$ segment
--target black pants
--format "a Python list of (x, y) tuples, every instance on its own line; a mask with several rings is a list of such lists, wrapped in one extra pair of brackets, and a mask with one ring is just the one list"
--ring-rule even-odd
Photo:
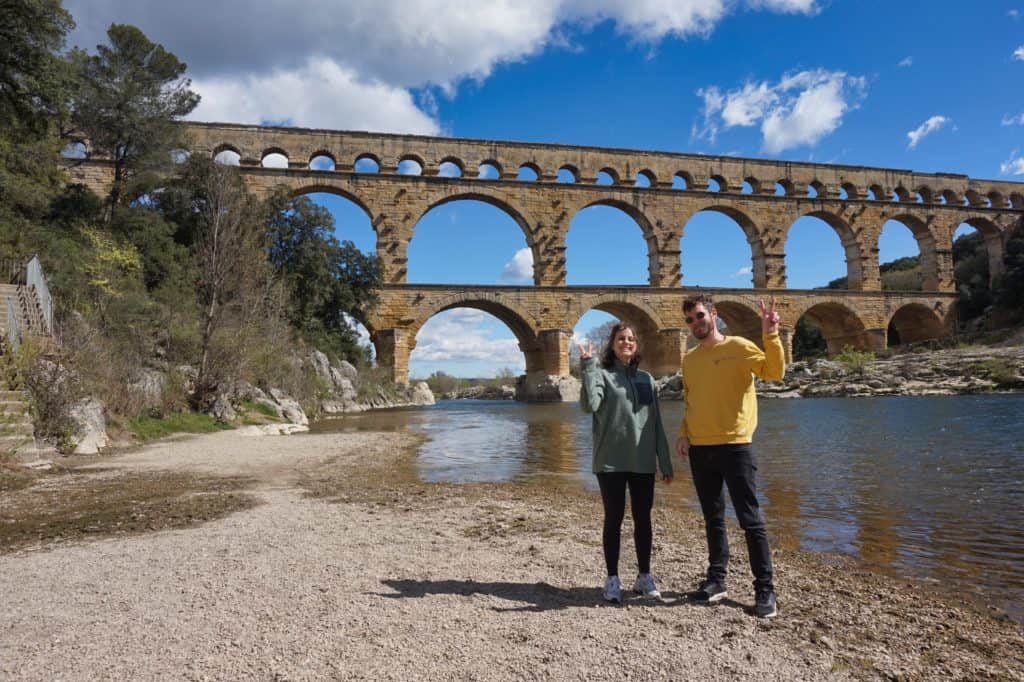
[(651, 521), (655, 482), (655, 474), (645, 474), (629, 472), (597, 473), (604, 508), (603, 546), (608, 576), (618, 575), (618, 564), (620, 549), (621, 526), (624, 517), (626, 490), (628, 485), (634, 529), (634, 537), (639, 573), (649, 573), (653, 533)]
[(727, 487), (738, 521), (745, 534), (750, 564), (757, 586), (772, 587), (773, 574), (770, 550), (764, 520), (757, 500), (755, 478), (756, 466), (750, 443), (707, 446), (691, 446), (689, 453), (691, 471), (705, 521), (709, 558), (708, 579), (717, 581), (724, 585), (729, 557), (729, 547), (725, 524), (725, 506), (723, 484)]

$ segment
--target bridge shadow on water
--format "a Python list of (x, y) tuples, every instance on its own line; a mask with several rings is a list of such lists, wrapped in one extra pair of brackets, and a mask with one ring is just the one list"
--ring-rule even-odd
[(611, 604), (603, 601), (600, 587), (583, 587), (561, 588), (546, 583), (484, 582), (469, 580), (408, 580), (391, 579), (381, 581), (383, 585), (392, 588), (396, 593), (376, 593), (377, 596), (391, 599), (422, 598), (433, 595), (456, 595), (463, 596), (484, 595), (524, 604), (516, 607), (490, 607), (497, 612), (541, 612), (598, 605), (612, 607), (630, 605), (652, 607), (668, 607), (687, 606), (695, 608), (735, 608), (750, 612), (750, 607), (731, 599), (725, 599), (713, 605), (696, 602), (691, 599), (691, 593), (666, 591), (662, 593), (661, 599), (646, 599), (624, 588), (622, 605)]

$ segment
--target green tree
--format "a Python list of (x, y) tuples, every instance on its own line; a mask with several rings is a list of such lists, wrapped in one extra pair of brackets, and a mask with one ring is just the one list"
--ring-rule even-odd
[(179, 126), (174, 122), (192, 111), (199, 103), (199, 96), (190, 89), (191, 81), (183, 76), (186, 66), (176, 56), (148, 39), (143, 32), (134, 26), (114, 24), (107, 31), (109, 45), (97, 45), (97, 55), (91, 56), (77, 49), (69, 56), (82, 82), (72, 104), (75, 125), (94, 149), (113, 161), (113, 181), (108, 201), (112, 210), (127, 196), (130, 200), (150, 189), (146, 185), (147, 172), (164, 169), (171, 163), (171, 150), (182, 145)]
[(40, 132), (46, 125), (45, 117), (40, 115), (49, 107), (54, 106), (60, 97), (60, 85), (63, 81), (63, 66), (56, 53), (63, 47), (66, 34), (75, 26), (72, 17), (62, 6), (60, 0), (0, 0), (0, 70), (0, 121), (6, 128), (14, 125)]
[(216, 362), (218, 334), (232, 322), (243, 320), (249, 315), (258, 315), (265, 312), (259, 308), (266, 299), (259, 292), (267, 290), (267, 280), (261, 267), (266, 265), (263, 249), (263, 219), (259, 205), (248, 192), (241, 178), (234, 169), (203, 159), (193, 163), (207, 165), (207, 172), (198, 174), (205, 179), (204, 184), (192, 187), (199, 212), (199, 230), (193, 249), (198, 276), (197, 291), (201, 312), (200, 356), (195, 395), (196, 404), (206, 407), (220, 389), (220, 385), (230, 372), (224, 365)]
[(958, 297), (957, 304), (959, 317), (962, 322), (974, 319), (981, 315), (992, 302), (992, 293), (989, 286), (989, 274), (988, 257), (983, 235), (978, 231), (960, 236), (953, 242), (954, 275)]
[(334, 220), (330, 212), (305, 197), (290, 198), (286, 190), (280, 190), (269, 199), (268, 260), (283, 279), (289, 292), (291, 324), (313, 345), (350, 360), (357, 360), (364, 355), (358, 344), (358, 337), (345, 316), (363, 321), (376, 300), (381, 281), (380, 260), (374, 255), (363, 254), (351, 241), (339, 242), (334, 235)]
[(793, 348), (793, 357), (797, 360), (811, 359), (825, 356), (827, 352), (827, 345), (819, 327), (806, 314), (798, 320), (795, 326), (792, 344)]
[(1020, 220), (1012, 230), (1005, 244), (1003, 263), (1004, 267), (1003, 272), (996, 283), (995, 292), (996, 303), (1009, 319), (1019, 321), (1024, 315), (1024, 220)]

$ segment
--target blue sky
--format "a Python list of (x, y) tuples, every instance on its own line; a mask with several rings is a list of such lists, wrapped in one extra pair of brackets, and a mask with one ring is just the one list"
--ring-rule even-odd
[[(92, 48), (112, 21), (136, 24), (187, 62), (194, 86), (204, 98), (194, 119), (520, 140), (869, 165), (1024, 181), (1024, 1), (971, 3), (792, 0), (523, 0), (516, 2), (456, 3), (437, 0), (205, 2), (190, 0), (172, 6), (149, 0), (72, 0), (65, 4), (79, 23), (69, 43)], [(457, 202), (432, 211), (420, 222), (409, 250), (410, 282), (525, 283), (525, 241), (516, 223), (496, 209), (476, 202)], [(439, 315), (421, 330), (411, 366), (415, 377), (438, 369), (462, 376), (488, 376), (501, 367), (522, 368), (522, 357), (504, 325), (481, 313), (462, 310)], [(569, 283), (641, 284), (646, 282), (647, 257), (638, 226), (616, 209), (593, 207), (573, 218), (567, 248)], [(700, 214), (686, 225), (682, 246), (684, 283), (708, 286), (750, 286), (750, 254), (739, 227), (723, 216)], [(792, 227), (786, 249), (790, 287), (814, 287), (846, 273), (838, 237), (823, 223), (806, 217)], [(336, 214), (338, 236), (373, 251), (373, 233), (364, 214), (345, 202), (315, 195)], [(886, 226), (880, 245), (882, 262), (917, 253), (916, 243), (902, 224)], [(453, 236), (465, 243), (464, 256), (456, 265), (443, 255)], [(578, 332), (608, 318), (592, 312), (576, 327)], [(617, 245), (614, 264), (603, 256), (609, 243)]]

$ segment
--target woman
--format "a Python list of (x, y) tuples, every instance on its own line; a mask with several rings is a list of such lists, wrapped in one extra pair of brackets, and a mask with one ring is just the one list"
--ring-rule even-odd
[(651, 516), (656, 471), (660, 469), (664, 482), (670, 483), (673, 476), (672, 462), (658, 407), (657, 392), (651, 375), (637, 368), (640, 360), (639, 345), (635, 327), (620, 321), (614, 326), (598, 364), (590, 344), (579, 345), (582, 369), (581, 407), (593, 415), (593, 470), (599, 482), (604, 508), (603, 544), (607, 574), (602, 596), (606, 601), (621, 602), (621, 584), (618, 574), (621, 526), (624, 517), (626, 489), (629, 489), (639, 574), (634, 584), (634, 591), (651, 598), (659, 598), (660, 594), (650, 571), (652, 536)]

